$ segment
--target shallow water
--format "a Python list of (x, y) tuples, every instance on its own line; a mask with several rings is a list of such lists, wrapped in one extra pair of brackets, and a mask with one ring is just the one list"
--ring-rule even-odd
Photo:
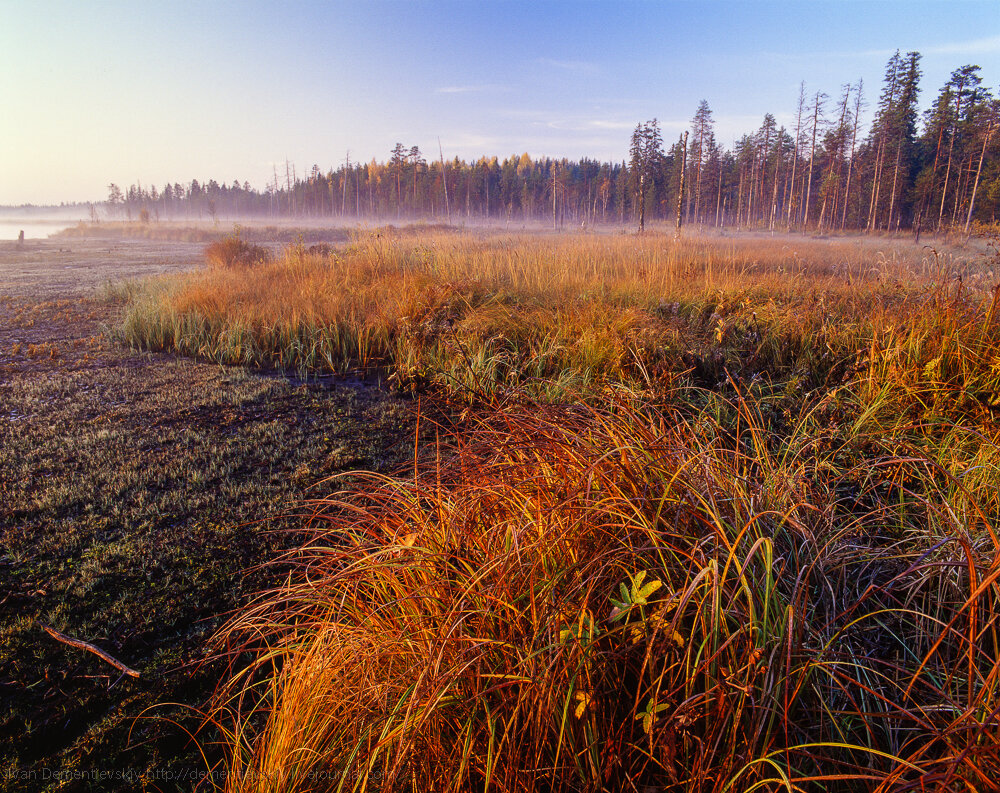
[(24, 221), (0, 219), (0, 240), (16, 240), (20, 231), (23, 230), (26, 239), (45, 239), (50, 235), (68, 227), (75, 226), (77, 221), (63, 220), (44, 221), (36, 220), (24, 220)]

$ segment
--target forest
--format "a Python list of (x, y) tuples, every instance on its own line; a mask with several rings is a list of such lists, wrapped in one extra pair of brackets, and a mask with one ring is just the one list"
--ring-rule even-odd
[(845, 84), (832, 96), (801, 84), (791, 126), (779, 125), (774, 114), (766, 113), (758, 130), (742, 135), (729, 150), (716, 141), (712, 111), (707, 101), (700, 102), (689, 128), (676, 142), (665, 142), (657, 119), (639, 124), (632, 135), (629, 158), (621, 162), (534, 158), (526, 154), (468, 160), (425, 157), (418, 147), (397, 144), (386, 161), (354, 162), (348, 154), (339, 166), (323, 172), (317, 164), (305, 175), (287, 161), (262, 191), (239, 181), (155, 185), (110, 186), (105, 210), (110, 218), (149, 220), (181, 217), (366, 218), (381, 222), (403, 219), (433, 218), (461, 222), (543, 222), (556, 226), (677, 220), (709, 227), (777, 230), (798, 229), (879, 231), (968, 229), (973, 222), (994, 223), (1000, 210), (1000, 102), (983, 82), (979, 65), (966, 65), (955, 69), (924, 112), (920, 112), (920, 53), (898, 51), (889, 59), (868, 130), (861, 128), (870, 101), (862, 81)]

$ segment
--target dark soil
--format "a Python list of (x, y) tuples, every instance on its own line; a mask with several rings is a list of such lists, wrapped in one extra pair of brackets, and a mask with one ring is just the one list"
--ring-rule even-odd
[[(109, 339), (123, 289), (105, 284), (195, 266), (201, 247), (180, 243), (73, 240), (67, 241), (0, 245), (0, 790), (113, 789), (190, 790), (206, 768), (184, 731), (200, 724), (198, 712), (216, 684), (220, 664), (206, 661), (214, 650), (210, 637), (230, 612), (281, 578), (280, 566), (264, 565), (296, 542), (301, 500), (323, 477), (354, 469), (392, 470), (413, 457), (412, 405), (363, 384), (312, 384), (189, 360), (120, 350)], [(138, 681), (124, 676), (94, 655), (60, 644), (43, 632), (41, 624), (92, 643), (141, 673)], [(329, 483), (312, 492), (327, 493), (337, 485)]]

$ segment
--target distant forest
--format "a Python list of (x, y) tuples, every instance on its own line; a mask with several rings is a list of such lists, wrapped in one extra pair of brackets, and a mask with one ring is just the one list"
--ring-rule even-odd
[(546, 222), (555, 225), (665, 221), (711, 226), (759, 229), (968, 230), (973, 221), (996, 222), (1000, 211), (1000, 103), (982, 83), (979, 66), (967, 65), (955, 70), (922, 116), (919, 112), (920, 53), (896, 53), (888, 62), (870, 129), (860, 129), (860, 118), (869, 101), (862, 83), (843, 85), (836, 97), (801, 87), (792, 127), (779, 126), (769, 112), (757, 130), (743, 135), (729, 151), (716, 142), (711, 108), (704, 100), (697, 109), (688, 132), (666, 146), (656, 119), (638, 125), (632, 136), (629, 160), (617, 163), (515, 156), (472, 161), (427, 157), (417, 148), (397, 144), (385, 162), (345, 162), (324, 172), (317, 165), (301, 176), (287, 164), (262, 191), (243, 183), (169, 184), (161, 187), (110, 185), (106, 209), (110, 217), (145, 221), (182, 216), (212, 218), (258, 215), (276, 218), (419, 219), (448, 219), (454, 222)]

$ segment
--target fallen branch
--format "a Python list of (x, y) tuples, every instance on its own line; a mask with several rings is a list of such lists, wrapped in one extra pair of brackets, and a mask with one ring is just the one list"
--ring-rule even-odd
[(134, 678), (139, 678), (141, 673), (127, 666), (96, 646), (88, 642), (69, 637), (45, 625), (41, 625), (42, 629), (53, 638), (60, 642), (75, 648), (85, 650), (96, 655), (123, 673)]

